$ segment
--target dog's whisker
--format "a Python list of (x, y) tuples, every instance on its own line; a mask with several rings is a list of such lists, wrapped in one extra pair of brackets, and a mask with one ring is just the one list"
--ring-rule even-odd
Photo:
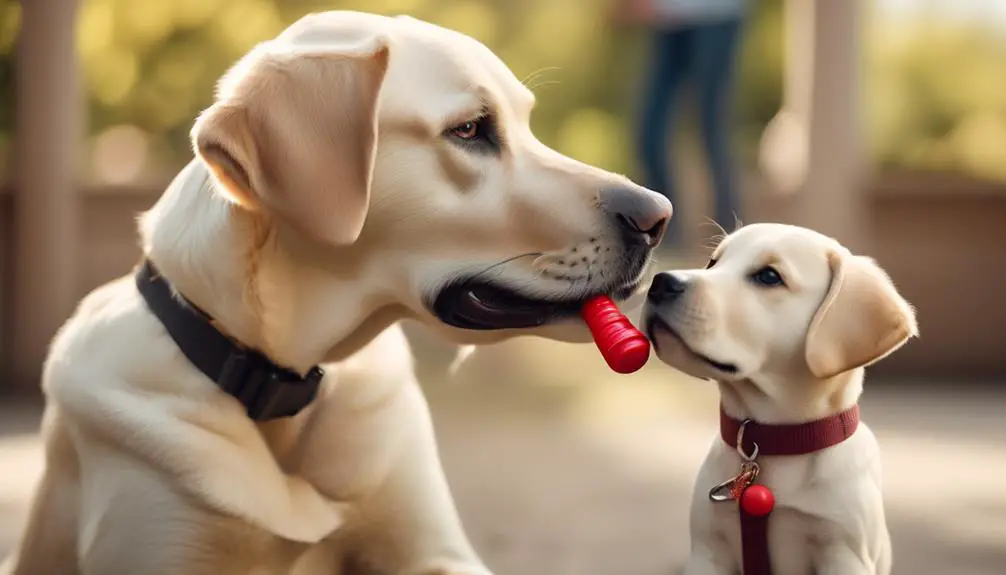
[(565, 259), (569, 256), (559, 253), (545, 253), (536, 258), (532, 263), (532, 267), (545, 267), (553, 265), (565, 266)]
[(561, 85), (561, 81), (557, 80), (550, 80), (548, 81), (544, 81), (533, 85), (529, 87), (530, 90), (535, 91), (539, 90), (539, 89), (544, 87), (557, 85)]
[(718, 243), (724, 239), (729, 234), (722, 226), (722, 225), (712, 218), (708, 217), (704, 217), (706, 221), (700, 223), (700, 226), (710, 225), (716, 228), (719, 233), (713, 236), (712, 235), (712, 239)]
[(738, 230), (744, 226), (743, 222), (739, 217), (736, 212), (732, 212), (734, 219), (734, 231)]
[(533, 71), (524, 77), (521, 81), (521, 83), (526, 85), (530, 82), (534, 80), (537, 76), (553, 67), (544, 66)]
[(497, 273), (502, 273), (502, 270), (497, 270), (502, 266), (522, 258), (536, 256), (542, 256), (542, 252), (529, 252), (527, 253), (519, 254), (495, 263), (472, 276), (476, 278), (480, 277), (491, 271), (497, 271)]
[(533, 260), (531, 265), (532, 269), (536, 272), (540, 272), (544, 271), (552, 263), (548, 255), (543, 255), (538, 257)]
[(558, 70), (561, 68), (554, 66), (547, 66), (538, 69), (530, 74), (521, 81), (529, 90), (534, 91), (537, 86), (533, 83), (548, 72)]

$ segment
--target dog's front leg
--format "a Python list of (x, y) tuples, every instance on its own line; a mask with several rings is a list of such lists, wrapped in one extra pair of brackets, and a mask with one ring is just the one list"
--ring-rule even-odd
[(714, 449), (708, 456), (699, 473), (692, 496), (690, 519), (691, 553), (683, 571), (683, 575), (740, 575), (740, 569), (729, 538), (739, 538), (734, 507), (710, 501), (707, 490), (702, 486), (713, 485), (719, 482), (722, 473), (715, 464), (716, 453)]
[(364, 502), (361, 508), (366, 534), (362, 539), (363, 548), (358, 550), (364, 560), (378, 567), (379, 572), (406, 575), (491, 575), (471, 546), (464, 531), (439, 458), (434, 432), (425, 398), (416, 382), (410, 381), (396, 401), (398, 414), (394, 419), (399, 430), (400, 443), (389, 473), (376, 492)]
[(77, 554), (80, 498), (80, 474), (77, 456), (67, 431), (59, 420), (58, 410), (50, 405), (45, 411), (42, 427), (45, 440), (46, 468), (32, 499), (27, 526), (19, 544), (5, 560), (0, 560), (0, 575), (41, 575), (55, 573), (62, 575), (74, 575), (79, 573)]
[(340, 566), (348, 555), (365, 571), (386, 575), (491, 575), (472, 548), (464, 532), (441, 465), (428, 406), (408, 361), (395, 365), (387, 359), (398, 357), (405, 338), (396, 330), (391, 330), (372, 345), (384, 357), (329, 369), (336, 383), (321, 399), (305, 430), (299, 456), (292, 466), (331, 500), (346, 501), (355, 510), (345, 538), (333, 552)]

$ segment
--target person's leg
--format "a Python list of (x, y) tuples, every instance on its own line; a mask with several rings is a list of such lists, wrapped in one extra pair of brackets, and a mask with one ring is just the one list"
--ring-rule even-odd
[(694, 61), (701, 129), (711, 177), (715, 201), (715, 216), (717, 223), (729, 230), (740, 216), (740, 210), (735, 169), (731, 147), (731, 111), (733, 80), (737, 50), (741, 29), (741, 18), (706, 24), (696, 28), (693, 38)]
[[(674, 203), (674, 185), (670, 167), (670, 140), (673, 134), (673, 116), (677, 92), (686, 71), (689, 57), (687, 47), (688, 31), (676, 30), (656, 30), (653, 34), (649, 82), (644, 90), (638, 135), (640, 153), (645, 185), (663, 194)], [(681, 238), (673, 221), (665, 236), (664, 244), (674, 244)]]

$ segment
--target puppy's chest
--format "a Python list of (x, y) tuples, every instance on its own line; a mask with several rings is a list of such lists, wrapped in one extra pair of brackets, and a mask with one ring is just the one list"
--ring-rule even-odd
[[(791, 477), (782, 478), (779, 473), (766, 473), (764, 479), (760, 478), (758, 483), (769, 487), (775, 496), (775, 507), (766, 519), (768, 553), (771, 560), (773, 575), (812, 575), (820, 559), (822, 551), (830, 542), (841, 540), (836, 523), (820, 515), (812, 500), (815, 495), (797, 488), (798, 479)], [(695, 496), (706, 498), (702, 504), (711, 519), (711, 537), (725, 545), (721, 552), (729, 553), (733, 563), (739, 568), (743, 564), (742, 523), (739, 505), (737, 501), (711, 502), (703, 491)], [(777, 482), (773, 476), (779, 476), (781, 480)]]
[[(850, 541), (878, 540), (881, 534), (876, 522), (880, 488), (878, 475), (872, 473), (872, 458), (849, 458), (845, 452), (855, 453), (854, 445), (841, 445), (828, 451), (805, 456), (771, 457), (758, 458), (759, 472), (755, 482), (771, 489), (776, 504), (767, 519), (768, 544), (774, 575), (811, 574), (828, 548)], [(726, 544), (738, 565), (742, 564), (742, 537), (739, 504), (735, 501), (713, 502), (708, 499), (708, 489), (717, 482), (733, 477), (740, 471), (741, 460), (731, 448), (714, 448), (700, 474), (695, 497), (695, 513), (709, 518), (710, 535)]]

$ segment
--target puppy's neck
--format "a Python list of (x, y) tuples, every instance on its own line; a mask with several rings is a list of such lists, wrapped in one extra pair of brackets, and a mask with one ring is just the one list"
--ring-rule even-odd
[(201, 163), (194, 160), (181, 171), (152, 209), (142, 216), (140, 228), (144, 252), (177, 291), (214, 318), (216, 327), (248, 347), (259, 349), (280, 364), (302, 372), (323, 361), (333, 361), (352, 354), (399, 317), (358, 283), (364, 272), (346, 265), (337, 276), (307, 263), (302, 247), (286, 245), (277, 229), (262, 216), (235, 206), (214, 190), (215, 183)]
[(729, 416), (742, 420), (748, 419), (767, 424), (792, 424), (813, 421), (837, 414), (853, 406), (859, 401), (863, 388), (864, 369), (860, 368), (823, 380), (808, 376), (761, 380), (756, 383), (750, 380), (718, 382), (723, 408)]

